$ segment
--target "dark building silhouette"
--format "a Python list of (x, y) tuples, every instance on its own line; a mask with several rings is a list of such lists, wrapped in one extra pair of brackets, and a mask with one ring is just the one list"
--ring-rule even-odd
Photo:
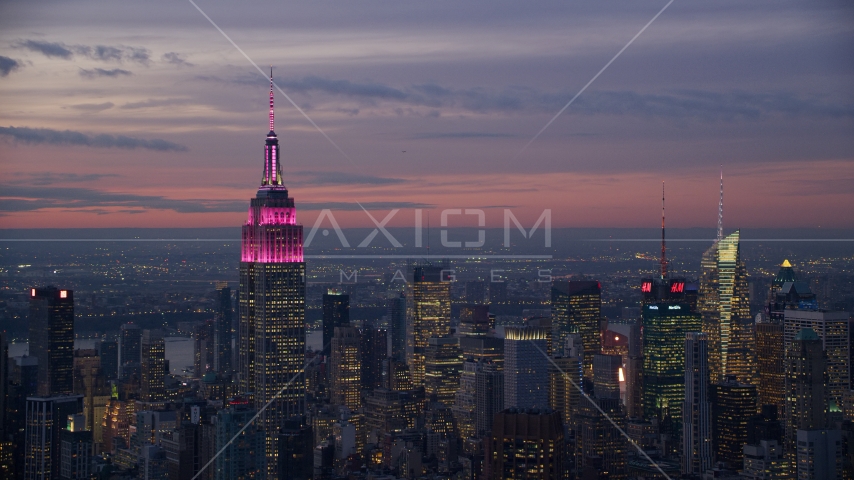
[(30, 292), (29, 341), (30, 355), (38, 358), (38, 395), (49, 396), (60, 394), (71, 394), (73, 390), (73, 378), (72, 374), (74, 342), (74, 314), (73, 291), (49, 286), (44, 288), (32, 288)]
[(362, 359), (361, 360), (361, 380), (363, 389), (369, 389), (378, 388), (382, 386), (383, 361), (387, 358), (388, 340), (387, 330), (383, 328), (375, 328), (369, 325), (362, 329), (360, 334)]
[(491, 437), (487, 443), (488, 463), (484, 477), (491, 480), (508, 479), (521, 479), (556, 480), (564, 478), (564, 432), (560, 413), (547, 409), (518, 410), (511, 408), (495, 414)]
[(119, 359), (120, 357), (119, 373), (122, 379), (127, 379), (134, 375), (139, 375), (139, 365), (141, 357), (141, 341), (142, 331), (138, 325), (129, 323), (121, 326), (120, 331), (120, 344)]
[(233, 354), (232, 349), (232, 340), (233, 308), (231, 290), (225, 282), (218, 284), (215, 293), (216, 308), (214, 321), (215, 323), (215, 335), (214, 344), (215, 355), (213, 367), (214, 371), (224, 374), (230, 373), (233, 370), (232, 363)]
[(313, 438), (311, 426), (305, 424), (304, 417), (287, 420), (279, 435), (279, 455), (278, 476), (279, 480), (309, 480), (313, 478)]
[(98, 344), (98, 353), (100, 360), (101, 371), (107, 381), (118, 379), (118, 367), (119, 363), (118, 352), (118, 343), (114, 340), (110, 340), (106, 341), (103, 341)]
[(323, 294), (322, 299), (323, 322), (322, 326), (323, 336), (323, 353), (328, 356), (330, 354), (331, 342), (334, 335), (334, 328), (348, 325), (350, 321), (349, 310), (350, 310), (349, 299), (349, 295), (330, 289), (327, 293)]
[(389, 320), (389, 331), (391, 339), (391, 356), (399, 361), (405, 361), (406, 353), (406, 317), (407, 319), (406, 297), (404, 293), (399, 293), (401, 295), (388, 299), (387, 309)]

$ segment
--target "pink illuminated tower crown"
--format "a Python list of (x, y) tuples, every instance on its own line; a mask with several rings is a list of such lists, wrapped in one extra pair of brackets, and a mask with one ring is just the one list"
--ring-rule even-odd
[(287, 189), (283, 183), (279, 144), (274, 128), (274, 103), (272, 70), (271, 68), (269, 106), (269, 123), (270, 129), (265, 140), (263, 177), (256, 197), (251, 202), (247, 220), (243, 227), (241, 258), (244, 262), (286, 263), (303, 261), (302, 234), (302, 226), (296, 224), (296, 212), (293, 198), (289, 197)]

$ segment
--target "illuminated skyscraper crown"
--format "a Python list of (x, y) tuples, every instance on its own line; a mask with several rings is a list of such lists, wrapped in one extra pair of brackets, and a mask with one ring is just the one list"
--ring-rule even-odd
[(271, 68), (269, 104), (269, 122), (270, 130), (267, 134), (265, 144), (264, 175), (256, 196), (251, 201), (247, 220), (243, 227), (241, 260), (245, 262), (286, 263), (303, 262), (302, 235), (302, 226), (296, 223), (296, 211), (293, 198), (289, 197), (288, 191), (283, 182), (278, 139), (274, 130), (274, 104), (272, 70)]

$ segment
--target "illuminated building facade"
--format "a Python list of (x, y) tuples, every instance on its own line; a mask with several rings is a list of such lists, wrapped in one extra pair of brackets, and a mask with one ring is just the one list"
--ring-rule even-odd
[(737, 469), (743, 467), (743, 448), (748, 438), (748, 427), (750, 420), (756, 413), (758, 396), (756, 386), (738, 382), (735, 376), (729, 376), (725, 381), (712, 386), (713, 391), (712, 400), (713, 424), (713, 444), (716, 461), (725, 463), (730, 469)]
[(786, 396), (784, 446), (790, 468), (794, 470), (797, 464), (796, 459), (798, 430), (819, 430), (825, 428), (827, 423), (827, 389), (825, 376), (827, 369), (827, 357), (823, 349), (822, 341), (813, 329), (804, 328), (795, 335), (786, 353), (787, 372), (786, 381)]
[(607, 355), (599, 354), (594, 356), (594, 366), (593, 370), (594, 374), (594, 389), (596, 397), (602, 399), (620, 399), (620, 377), (622, 374), (622, 357), (619, 355)]
[(560, 414), (547, 409), (539, 410), (523, 410), (510, 408), (496, 414), (489, 445), (488, 473), (485, 477), (492, 480), (532, 479), (543, 480), (556, 480), (564, 478), (564, 433)]
[(433, 265), (416, 266), (413, 270), (412, 295), (412, 334), (408, 339), (411, 343), (407, 348), (407, 358), (411, 371), (411, 380), (415, 387), (423, 386), (425, 381), (425, 351), (428, 346), (430, 337), (444, 337), (450, 335), (450, 323), (451, 311), (449, 271), (446, 267)]
[(63, 480), (85, 480), (90, 479), (93, 473), (92, 468), (92, 454), (93, 440), (92, 431), (86, 428), (86, 421), (82, 415), (73, 414), (68, 416), (65, 424), (61, 426), (59, 434), (60, 473), (59, 477)]
[(331, 401), (333, 405), (342, 405), (355, 412), (361, 407), (361, 369), (362, 355), (360, 351), (360, 336), (357, 328), (348, 326), (339, 326), (335, 328), (331, 344), (330, 364), (329, 369)]
[(350, 314), (349, 295), (343, 293), (334, 289), (329, 289), (322, 297), (322, 307), (323, 319), (322, 323), (323, 343), (323, 354), (329, 355), (331, 346), (331, 342), (334, 335), (334, 331), (336, 327), (349, 325), (350, 321)]
[(408, 391), (413, 389), (411, 378), (411, 371), (407, 364), (390, 356), (383, 364), (383, 387), (395, 391)]
[(435, 394), (436, 400), (447, 406), (453, 405), (455, 395), (460, 386), (460, 377), (463, 364), (463, 359), (459, 344), (459, 339), (455, 337), (431, 337), (428, 341), (428, 346), (425, 351), (425, 390), (428, 397)]
[(305, 360), (305, 264), (303, 260), (303, 227), (297, 224), (294, 200), (283, 183), (279, 144), (274, 128), (273, 98), (271, 77), (270, 104), (270, 129), (265, 141), (263, 177), (255, 198), (251, 200), (247, 220), (242, 228), (239, 297), (239, 356), (238, 369), (240, 390), (251, 398), (257, 411), (270, 402), (259, 418), (259, 424), (266, 434), (266, 454), (268, 474), (273, 477), (277, 464), (277, 433), (287, 419), (305, 414), (305, 378), (302, 370)]
[(709, 343), (709, 364), (712, 383), (719, 383), (728, 375), (735, 375), (739, 382), (758, 385), (755, 351), (754, 322), (750, 314), (746, 268), (740, 254), (740, 232), (736, 231), (730, 235), (718, 239), (703, 255), (701, 261), (702, 272), (700, 282), (698, 307), (702, 316), (703, 332), (707, 334)]
[(484, 336), (489, 335), (494, 328), (494, 324), (495, 318), (489, 314), (489, 305), (481, 304), (466, 304), (461, 306), (459, 315), (460, 321), (458, 329), (458, 334), (469, 336)]
[(688, 475), (701, 475), (712, 467), (712, 435), (709, 373), (708, 364), (708, 342), (705, 334), (697, 332), (688, 332), (685, 338), (685, 398), (682, 413), (683, 435), (683, 457), (682, 473)]
[[(575, 466), (581, 478), (627, 479), (627, 440), (620, 430), (625, 430), (626, 424), (625, 416), (619, 398), (599, 398), (592, 396), (580, 403), (576, 419), (576, 457)], [(600, 409), (606, 413), (614, 423), (604, 417)]]
[[(768, 303), (761, 321), (755, 325), (759, 384), (760, 405), (776, 405), (779, 411), (783, 411), (785, 404), (785, 310), (817, 310), (816, 297), (811, 291), (808, 284), (799, 281), (792, 265), (788, 260), (784, 260), (771, 285)], [(790, 331), (789, 342), (794, 337), (796, 331)]]
[(580, 334), (584, 346), (583, 363), (584, 377), (592, 378), (593, 370), (593, 355), (600, 353), (601, 346), (600, 333), (601, 301), (601, 284), (596, 281), (561, 281), (557, 280), (552, 283), (551, 294), (552, 316), (552, 340), (555, 345), (563, 345), (567, 335), (575, 333)]
[(504, 409), (504, 376), (499, 365), (493, 362), (480, 362), (475, 373), (475, 404), (476, 408), (475, 423), (475, 436), (479, 438), (488, 434), (493, 428), (493, 424), (496, 414)]
[(756, 334), (757, 358), (759, 381), (759, 397), (760, 405), (776, 405), (781, 411), (785, 403), (785, 373), (784, 360), (785, 356), (784, 341), (784, 327), (782, 323), (771, 323), (764, 322), (755, 324)]
[(642, 310), (643, 336), (643, 402), (644, 416), (649, 420), (656, 418), (660, 421), (667, 419), (671, 422), (681, 423), (685, 383), (685, 339), (687, 333), (700, 331), (701, 323), (699, 315), (690, 312), (689, 304), (661, 302), (644, 306)]
[(459, 342), (463, 357), (467, 359), (482, 360), (486, 360), (494, 362), (501, 368), (504, 362), (504, 341), (502, 338), (490, 336), (471, 336), (463, 335), (459, 337)]
[(505, 328), (504, 349), (505, 356), (504, 369), (504, 403), (507, 408), (527, 409), (532, 408), (545, 408), (549, 405), (548, 396), (548, 368), (549, 362), (545, 354), (547, 347), (547, 339), (550, 332), (542, 328), (536, 327), (513, 327), (509, 326)]
[(564, 423), (573, 426), (581, 397), (582, 374), (581, 359), (576, 357), (556, 357), (550, 362), (548, 370), (549, 382), (549, 407), (562, 414)]
[(145, 402), (161, 402), (165, 400), (165, 377), (167, 373), (165, 354), (165, 343), (162, 332), (154, 330), (143, 330), (141, 341), (141, 382), (140, 399)]
[(130, 440), (130, 426), (135, 423), (136, 402), (132, 400), (120, 400), (117, 395), (113, 395), (106, 407), (103, 425), (103, 435), (104, 451), (112, 453), (116, 453), (116, 448), (127, 448)]
[(792, 350), (794, 339), (803, 328), (811, 329), (819, 338), (826, 356), (826, 391), (828, 398), (832, 403), (827, 408), (843, 408), (845, 397), (850, 388), (849, 325), (849, 314), (845, 312), (835, 312), (820, 310), (786, 310), (784, 314), (784, 343), (786, 351)]
[(47, 397), (53, 395), (72, 394), (73, 387), (74, 313), (73, 291), (50, 286), (42, 288), (31, 288), (29, 298), (29, 355), (38, 359), (38, 395)]

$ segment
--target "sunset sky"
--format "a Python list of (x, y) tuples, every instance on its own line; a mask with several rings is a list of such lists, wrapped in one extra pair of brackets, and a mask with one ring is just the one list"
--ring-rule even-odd
[[(854, 228), (854, 3), (839, 1), (674, 1), (527, 149), (522, 147), (663, 8), (668, 1), (335, 1), (304, 2), (193, 0), (263, 70), (273, 65), (276, 82), (327, 135), (331, 143), (276, 91), (276, 124), (289, 192), (296, 199), (300, 223), (310, 226), (322, 208), (330, 208), (343, 226), (374, 226), (357, 203), (381, 220), (391, 208), (403, 209), (388, 225), (411, 226), (413, 208), (433, 209), (433, 219), (445, 208), (485, 208), (489, 226), (500, 226), (505, 207), (530, 224), (545, 209), (552, 209), (555, 227), (655, 227), (660, 213), (661, 181), (666, 183), (669, 226), (712, 227), (716, 224), (720, 165), (725, 177), (725, 224), (731, 228), (790, 227)], [(5, 1), (0, 11), (0, 228), (101, 227), (215, 227), (240, 225), (261, 178), (269, 82), (188, 0), (134, 2), (109, 0)]]

